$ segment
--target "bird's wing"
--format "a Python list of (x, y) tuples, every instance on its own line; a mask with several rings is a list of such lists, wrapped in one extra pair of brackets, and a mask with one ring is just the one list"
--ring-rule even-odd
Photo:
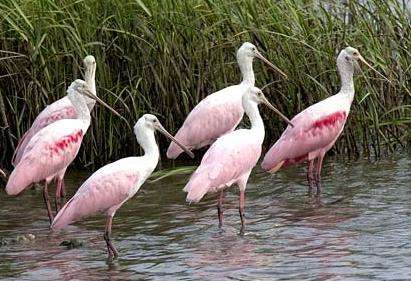
[(66, 119), (76, 119), (77, 113), (74, 107), (68, 98), (64, 97), (47, 106), (36, 118), (33, 123), (31, 127), (24, 135), (21, 139), (14, 153), (12, 162), (15, 167), (21, 159), (24, 153), (25, 149), (27, 145), (30, 141), (33, 136), (39, 131), (45, 127), (59, 120)]
[(309, 107), (294, 117), (291, 121), (295, 127), (288, 126), (280, 138), (271, 148), (266, 154), (262, 163), (263, 169), (268, 170), (272, 169), (282, 162), (286, 165), (295, 163), (307, 159), (309, 153), (322, 149), (333, 143), (341, 133), (345, 124), (349, 112), (346, 108), (335, 104), (339, 99), (328, 99)]
[[(209, 96), (200, 102), (189, 114), (181, 127), (175, 136), (175, 138), (191, 149), (197, 149), (210, 144), (218, 138), (223, 135), (234, 130), (241, 120), (244, 112), (242, 105), (241, 92), (245, 90), (243, 85), (236, 85), (224, 89)], [(173, 159), (183, 152), (181, 148), (172, 142), (167, 151), (167, 157)]]
[(53, 176), (58, 172), (69, 165), (75, 158), (81, 145), (82, 140), (84, 135), (82, 122), (78, 120), (60, 120), (42, 129), (35, 135), (32, 138), (26, 147), (24, 155), (11, 174), (6, 189), (7, 193), (12, 194), (17, 194), (24, 190), (30, 184)]
[(211, 146), (204, 156), (200, 165), (191, 177), (184, 190), (188, 192), (187, 200), (191, 202), (197, 202), (208, 192), (213, 192), (224, 186), (233, 184), (238, 178), (251, 170), (257, 162), (261, 153), (261, 144), (253, 138), (251, 130), (237, 130), (220, 138), (214, 143)]
[(59, 212), (55, 218), (52, 225), (52, 229), (59, 229), (63, 228), (72, 222), (84, 217), (101, 212), (109, 213), (114, 212), (129, 198), (137, 191), (142, 177), (141, 173), (135, 165), (130, 165), (128, 158), (125, 158), (104, 166), (91, 175), (82, 185), (76, 193), (65, 205)]

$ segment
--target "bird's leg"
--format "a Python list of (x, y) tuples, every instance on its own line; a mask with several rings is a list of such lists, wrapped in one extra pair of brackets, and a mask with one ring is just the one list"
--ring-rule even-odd
[(245, 191), (241, 189), (240, 190), (239, 207), (239, 211), (241, 222), (240, 236), (244, 234), (245, 226), (244, 205), (245, 207)]
[(63, 200), (65, 198), (66, 194), (65, 189), (65, 185), (64, 178), (62, 178), (61, 181), (61, 187), (60, 196)]
[(219, 221), (219, 228), (222, 228), (223, 222), (223, 202), (225, 194), (224, 189), (222, 189), (217, 204), (218, 217)]
[(62, 181), (61, 179), (57, 177), (56, 181), (57, 181), (56, 189), (55, 200), (55, 204), (56, 214), (61, 208), (61, 195)]
[(107, 218), (106, 223), (104, 236), (105, 242), (106, 240), (107, 247), (109, 254), (108, 258), (111, 260), (118, 257), (118, 252), (114, 246), (111, 240), (111, 234), (112, 222), (113, 216), (111, 215), (110, 214)]
[(49, 182), (45, 181), (45, 185), (43, 191), (43, 198), (46, 205), (47, 210), (50, 224), (51, 225), (53, 221), (53, 216), (49, 199), (48, 190), (48, 183)]
[(314, 186), (315, 184), (315, 177), (313, 171), (314, 173), (314, 160), (316, 159), (311, 159), (313, 160), (309, 160), (308, 159), (307, 181), (308, 179), (309, 187), (309, 191), (308, 189), (309, 194), (311, 194)]
[(317, 195), (321, 194), (322, 192), (321, 174), (322, 164), (324, 156), (325, 155), (323, 155), (319, 157), (317, 162), (315, 175), (316, 179), (315, 178), (317, 189)]

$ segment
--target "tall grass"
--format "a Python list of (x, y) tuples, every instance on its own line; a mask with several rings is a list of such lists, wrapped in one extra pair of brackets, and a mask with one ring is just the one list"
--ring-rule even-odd
[[(264, 90), (271, 101), (290, 117), (312, 104), (338, 91), (339, 81), (335, 65), (335, 58), (340, 49), (348, 45), (356, 46), (393, 84), (388, 84), (373, 73), (367, 70), (356, 78), (356, 96), (348, 124), (334, 151), (350, 155), (379, 155), (410, 143), (411, 106), (410, 101), (411, 41), (410, 10), (400, 1), (371, 0), (367, 1), (330, 1), (286, 0), (282, 1), (172, 0), (153, 1), (145, 0), (89, 0), (67, 1), (39, 0), (1, 0), (0, 5), (0, 131), (0, 162), (8, 163), (19, 138), (28, 128), (38, 113), (48, 104), (63, 96), (69, 83), (82, 75), (81, 60), (86, 54), (93, 54), (97, 60), (97, 93), (133, 123), (144, 113), (149, 112), (157, 115), (167, 129), (173, 132), (181, 125), (186, 115), (199, 101), (212, 92), (240, 81), (240, 75), (235, 59), (236, 49), (245, 41), (252, 41), (273, 62), (289, 75), (287, 82), (255, 62), (257, 86), (269, 84)], [(138, 152), (134, 136), (125, 123), (109, 112), (99, 108), (93, 112), (93, 121), (77, 160), (81, 165), (98, 164)], [(285, 125), (273, 115), (264, 111), (267, 134), (266, 145), (271, 145), (283, 131)], [(165, 149), (166, 141), (160, 137), (160, 142)]]

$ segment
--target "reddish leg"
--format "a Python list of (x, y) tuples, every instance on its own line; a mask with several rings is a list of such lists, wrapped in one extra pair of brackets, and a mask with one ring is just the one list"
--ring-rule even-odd
[(45, 181), (45, 185), (43, 191), (43, 198), (47, 209), (50, 225), (52, 224), (53, 219), (53, 215), (51, 209), (50, 200), (49, 202), (48, 187), (48, 183), (49, 182)]
[(242, 235), (244, 234), (245, 226), (245, 218), (244, 214), (245, 200), (245, 192), (244, 190), (240, 190), (239, 207), (239, 212), (241, 221), (241, 225), (240, 234)]
[(56, 181), (56, 187), (55, 202), (55, 206), (56, 214), (61, 208), (61, 203), (62, 205), (61, 196), (62, 180), (59, 178), (57, 178)]
[(217, 207), (219, 223), (219, 228), (222, 228), (223, 224), (223, 202), (225, 194), (224, 190), (221, 190), (221, 192), (217, 203)]
[(107, 217), (105, 229), (104, 238), (106, 242), (108, 251), (108, 259), (111, 260), (118, 257), (118, 252), (114, 246), (111, 240), (111, 231), (112, 225), (113, 215), (111, 215)]
[(324, 155), (323, 155), (318, 158), (318, 159), (316, 167), (315, 176), (317, 178), (315, 178), (317, 189), (317, 195), (321, 194), (322, 192), (321, 174), (322, 165), (323, 161)]
[(311, 159), (313, 160), (308, 160), (307, 178), (309, 185), (309, 192), (311, 195), (314, 186), (315, 186), (314, 166), (314, 160), (316, 159)]

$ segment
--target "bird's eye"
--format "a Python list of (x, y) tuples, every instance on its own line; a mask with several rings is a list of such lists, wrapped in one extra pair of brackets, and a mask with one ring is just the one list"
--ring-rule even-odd
[(359, 54), (356, 52), (354, 52), (353, 55), (356, 56)]
[(347, 56), (345, 57), (346, 61), (350, 61), (350, 60), (349, 56)]

